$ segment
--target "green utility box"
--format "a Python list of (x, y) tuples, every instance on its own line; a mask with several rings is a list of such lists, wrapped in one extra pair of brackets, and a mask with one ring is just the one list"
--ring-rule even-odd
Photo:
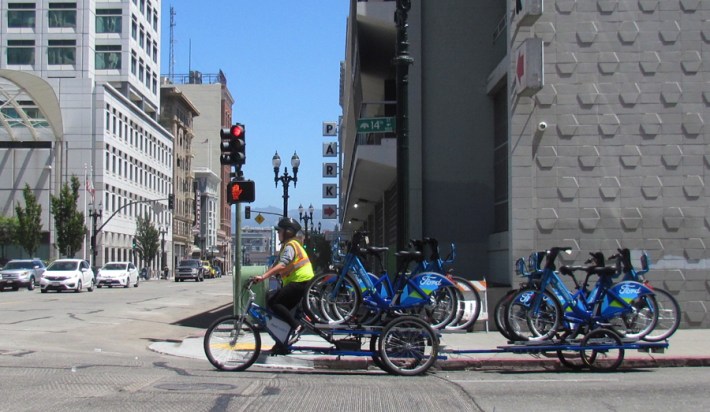
[[(266, 270), (266, 266), (241, 266), (241, 277), (242, 287), (246, 282), (247, 280), (255, 276), (262, 275)], [(252, 289), (255, 293), (255, 303), (262, 307), (265, 307), (266, 301), (266, 294), (268, 290), (269, 281), (265, 281), (260, 283), (253, 286)], [(244, 300), (245, 296), (246, 295), (242, 295)], [(240, 286), (240, 293), (242, 289)], [(243, 301), (242, 305), (246, 303)]]

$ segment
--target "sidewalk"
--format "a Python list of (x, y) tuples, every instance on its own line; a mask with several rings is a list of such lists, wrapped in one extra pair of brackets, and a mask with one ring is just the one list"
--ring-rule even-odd
[[(497, 331), (487, 332), (459, 333), (443, 333), (440, 342), (440, 355), (447, 358), (437, 360), (434, 368), (440, 370), (505, 370), (528, 369), (557, 369), (561, 367), (554, 351), (544, 354), (491, 353), (472, 353), (468, 351), (479, 351), (494, 350), (509, 343)], [(674, 367), (683, 366), (710, 366), (710, 329), (680, 329), (669, 340), (669, 345), (664, 353), (647, 353), (634, 350), (626, 350), (621, 368)], [(378, 369), (368, 356), (342, 356), (315, 354), (295, 351), (288, 356), (275, 356), (261, 355), (254, 366), (285, 368), (348, 370)], [(203, 336), (190, 336), (178, 342), (156, 342), (150, 345), (149, 349), (159, 353), (208, 361), (203, 350)], [(331, 347), (329, 343), (314, 335), (304, 335), (295, 347)], [(268, 350), (274, 343), (267, 334), (262, 332), (262, 350)]]

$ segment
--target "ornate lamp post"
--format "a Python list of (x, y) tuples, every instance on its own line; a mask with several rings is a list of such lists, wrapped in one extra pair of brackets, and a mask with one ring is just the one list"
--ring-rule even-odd
[(309, 221), (311, 224), (311, 230), (313, 230), (313, 213), (315, 209), (311, 203), (308, 209), (308, 213), (304, 213), (305, 208), (301, 205), (299, 205), (299, 220), (303, 221), (304, 223), (305, 242), (307, 242), (309, 234)]
[(277, 151), (272, 159), (272, 165), (274, 169), (275, 177), (274, 179), (275, 183), (275, 187), (278, 187), (278, 182), (281, 181), (284, 193), (283, 196), (284, 202), (283, 217), (288, 217), (288, 188), (289, 182), (293, 181), (295, 189), (297, 182), (297, 175), (300, 164), (300, 160), (295, 151), (291, 159), (291, 164), (293, 171), (293, 176), (289, 176), (287, 167), (284, 167), (283, 175), (279, 176), (279, 171), (281, 164), (281, 159)]
[(166, 269), (167, 263), (166, 265), (165, 243), (165, 235), (167, 232), (167, 225), (161, 225), (159, 231), (161, 235), (161, 248), (160, 271), (162, 272), (165, 267)]

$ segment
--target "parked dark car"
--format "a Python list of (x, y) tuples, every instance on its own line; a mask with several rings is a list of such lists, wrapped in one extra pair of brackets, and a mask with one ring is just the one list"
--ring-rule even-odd
[(205, 276), (202, 261), (198, 259), (184, 259), (179, 262), (177, 267), (175, 271), (175, 282), (182, 281), (186, 279), (193, 279), (197, 282), (204, 281)]
[(46, 267), (40, 259), (13, 259), (6, 264), (0, 272), (0, 292), (6, 287), (10, 287), (14, 290), (17, 290), (21, 287), (25, 287), (29, 290), (34, 290), (35, 286), (39, 285), (40, 280), (46, 269)]

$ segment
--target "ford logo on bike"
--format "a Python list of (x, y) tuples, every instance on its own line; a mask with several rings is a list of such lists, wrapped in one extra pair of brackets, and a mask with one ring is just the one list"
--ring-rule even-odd
[(423, 276), (420, 282), (420, 286), (437, 286), (437, 287), (441, 285), (441, 279), (435, 276), (427, 275), (428, 276)]

